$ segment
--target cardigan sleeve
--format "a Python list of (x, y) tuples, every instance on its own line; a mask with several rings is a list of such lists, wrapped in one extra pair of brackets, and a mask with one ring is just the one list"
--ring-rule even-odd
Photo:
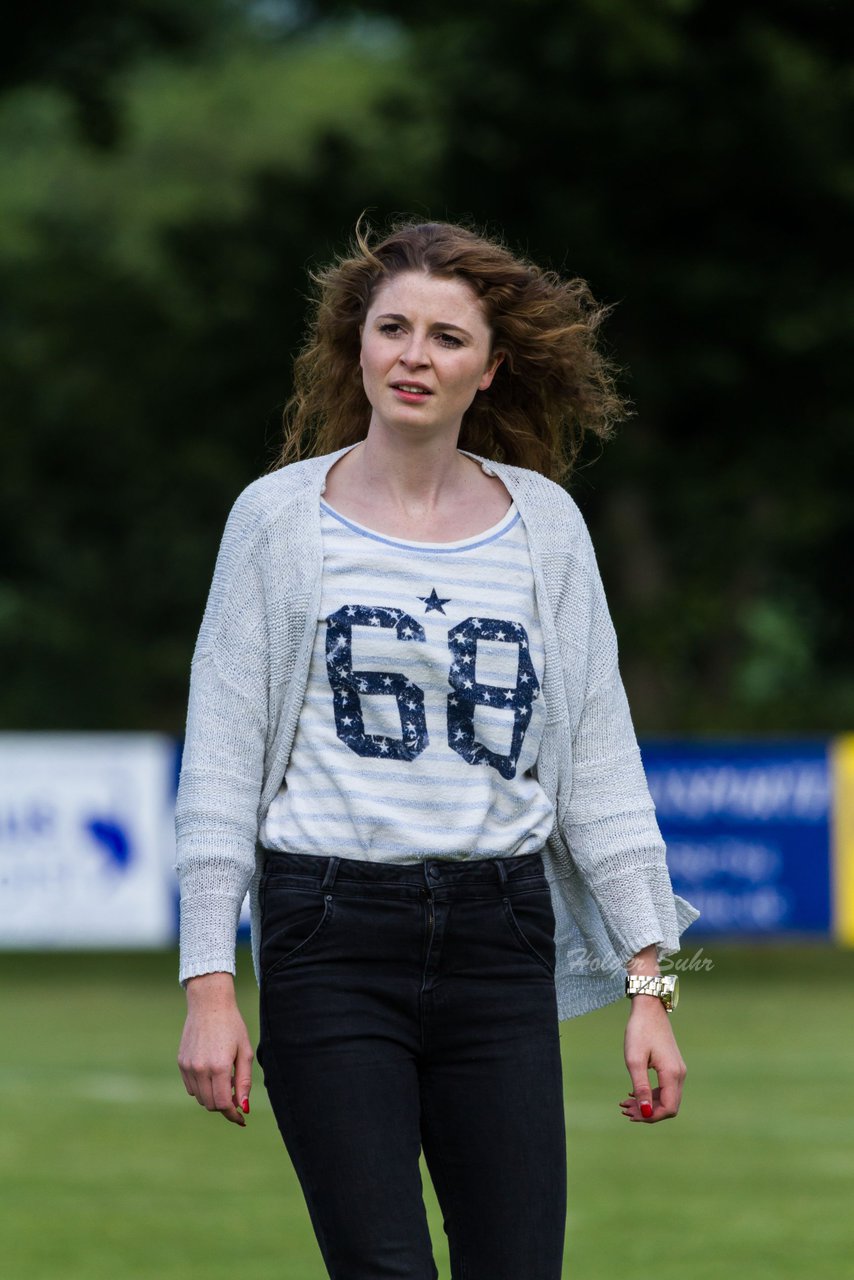
[(573, 858), (595, 902), (616, 955), (622, 965), (645, 946), (656, 944), (659, 958), (678, 950), (680, 935), (700, 912), (673, 892), (666, 861), (665, 845), (660, 833), (619, 668), (617, 641), (587, 526), (582, 526), (582, 559), (589, 626), (584, 697), (572, 737), (572, 789), (563, 816), (563, 832)]
[(238, 916), (255, 866), (255, 849), (267, 734), (269, 652), (262, 572), (263, 534), (251, 486), (237, 499), (226, 523), (192, 663), (186, 729), (176, 805), (176, 868), (180, 889), (180, 980), (213, 971), (235, 972), (235, 945)]

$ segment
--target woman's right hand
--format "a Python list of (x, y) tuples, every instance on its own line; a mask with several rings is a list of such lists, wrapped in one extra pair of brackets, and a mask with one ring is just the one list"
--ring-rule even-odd
[(233, 976), (228, 973), (209, 973), (189, 979), (186, 986), (188, 1010), (178, 1054), (178, 1064), (187, 1092), (209, 1111), (218, 1111), (229, 1121), (244, 1127), (249, 1108), (253, 1054), (246, 1027), (236, 1003)]

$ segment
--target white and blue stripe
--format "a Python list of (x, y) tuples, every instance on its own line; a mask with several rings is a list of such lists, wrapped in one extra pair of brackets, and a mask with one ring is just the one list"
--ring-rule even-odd
[(321, 499), (321, 528), (324, 546), (322, 600), (306, 692), (285, 779), (261, 826), (260, 841), (266, 848), (380, 861), (410, 862), (429, 857), (476, 858), (519, 855), (541, 849), (551, 828), (554, 808), (530, 771), (536, 760), (546, 714), (541, 691), (544, 655), (525, 529), (514, 503), (493, 527), (475, 536), (447, 543), (412, 542), (378, 533), (342, 516)]

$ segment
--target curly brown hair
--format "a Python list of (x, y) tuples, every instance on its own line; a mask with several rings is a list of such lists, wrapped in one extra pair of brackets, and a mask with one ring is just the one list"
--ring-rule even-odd
[(294, 391), (284, 410), (284, 444), (270, 471), (306, 456), (328, 453), (365, 438), (372, 411), (363, 388), (360, 364), (360, 330), (378, 285), (400, 273), (414, 271), (465, 280), (481, 302), (492, 336), (492, 352), (505, 356), (488, 391), (478, 394), (462, 419), (458, 447), (488, 458), (533, 469), (561, 483), (569, 478), (586, 434), (608, 439), (616, 422), (629, 415), (629, 405), (615, 389), (616, 367), (597, 343), (597, 330), (611, 308), (597, 304), (583, 278), (564, 279), (511, 253), (501, 242), (454, 223), (399, 221), (378, 244), (360, 217), (351, 249), (329, 266), (309, 275), (315, 286), (307, 343), (294, 361)]

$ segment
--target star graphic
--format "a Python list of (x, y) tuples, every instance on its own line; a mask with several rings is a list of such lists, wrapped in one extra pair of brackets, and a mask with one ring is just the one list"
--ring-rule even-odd
[(438, 597), (434, 586), (429, 597), (417, 597), (426, 604), (425, 613), (434, 610), (444, 613), (443, 607), (444, 603), (448, 603), (450, 598), (444, 599)]

